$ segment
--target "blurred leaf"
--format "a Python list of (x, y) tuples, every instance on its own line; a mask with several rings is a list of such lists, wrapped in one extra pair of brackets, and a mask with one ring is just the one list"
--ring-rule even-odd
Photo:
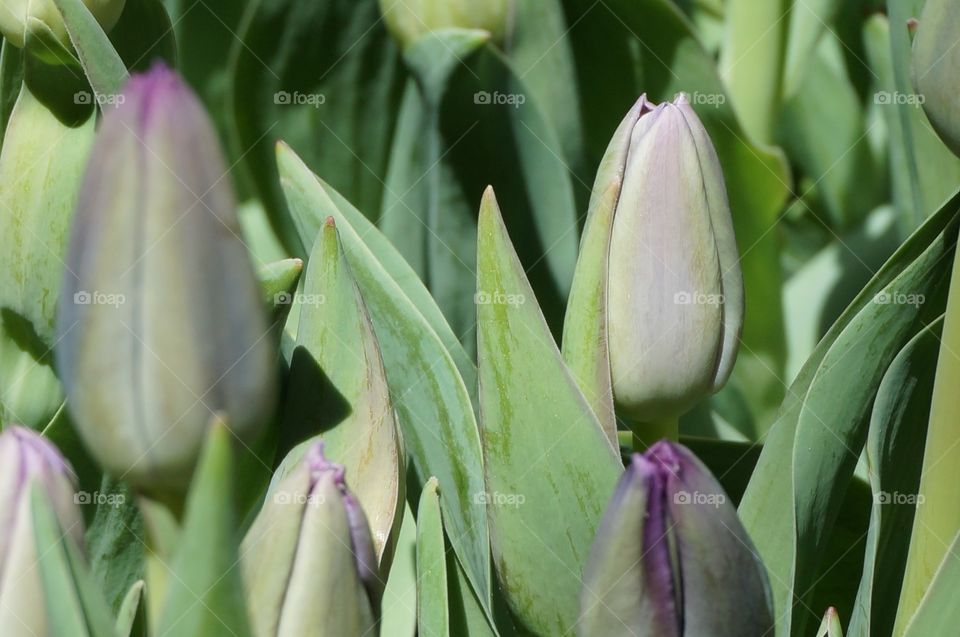
[[(90, 12), (82, 0), (52, 0), (63, 17), (64, 24), (99, 104), (102, 106), (112, 102), (108, 101), (119, 95), (128, 76), (127, 68), (94, 16)], [(137, 0), (131, 0), (132, 5)]]
[(144, 610), (145, 605), (141, 602), (144, 594), (144, 580), (137, 580), (131, 586), (123, 600), (117, 614), (116, 627), (116, 631), (119, 637), (135, 637), (136, 633), (134, 632), (138, 624), (143, 624)]
[[(333, 216), (341, 233), (347, 258), (369, 312), (380, 345), (391, 393), (398, 415), (405, 447), (412, 463), (413, 482), (419, 490), (431, 475), (447, 487), (440, 503), (450, 530), (451, 545), (462, 563), (485, 609), (489, 609), (490, 580), (488, 531), (484, 511), (473, 503), (473, 496), (484, 489), (479, 435), (469, 393), (456, 361), (463, 358), (447, 350), (446, 343), (433, 328), (438, 319), (428, 305), (423, 310), (436, 319), (429, 322), (404, 292), (406, 288), (421, 293), (414, 279), (407, 279), (404, 289), (387, 273), (370, 249), (378, 243), (367, 234), (372, 246), (365, 246), (359, 235), (363, 227), (352, 227), (347, 207), (336, 203), (325, 187), (285, 145), (278, 148), (278, 162), (284, 191), (303, 240), (315, 235), (319, 223), (328, 216)], [(387, 264), (397, 261), (390, 255), (381, 253)], [(394, 269), (394, 276), (402, 276), (404, 269)], [(475, 373), (467, 382), (474, 384)]]
[(829, 607), (825, 614), (819, 629), (817, 633), (817, 637), (843, 637), (842, 627), (835, 607)]
[[(892, 85), (889, 89), (885, 87), (874, 97), (885, 102), (885, 111), (891, 111), (889, 116), (893, 180), (897, 184), (897, 173), (902, 170), (909, 176), (908, 190), (896, 198), (905, 215), (904, 237), (920, 225), (942, 202), (952, 195), (960, 183), (960, 160), (947, 149), (933, 131), (916, 99), (912, 83), (910, 70), (911, 42), (907, 21), (911, 18), (919, 16), (924, 0), (887, 0), (889, 24), (881, 18), (873, 18), (866, 31), (877, 30), (877, 34), (867, 38), (868, 43), (882, 32), (888, 32), (891, 50)], [(883, 63), (882, 55), (872, 55), (877, 62)]]
[(573, 629), (577, 618), (581, 573), (599, 520), (623, 466), (562, 360), (508, 236), (491, 188), (487, 190), (481, 204), (478, 233), (478, 294), (485, 300), (478, 303), (478, 344), (482, 433), (487, 488), (478, 502), (486, 505), (496, 569), (510, 608), (527, 630), (539, 634), (556, 634)]
[(238, 562), (238, 543), (232, 508), (233, 479), (232, 440), (227, 423), (218, 420), (212, 425), (187, 498), (182, 531), (168, 568), (170, 573), (159, 617), (155, 619), (158, 634), (174, 634), (185, 637), (244, 637), (250, 635)]
[[(42, 489), (38, 486), (32, 489), (30, 496), (30, 507), (34, 529), (38, 570), (42, 581), (44, 605), (51, 637), (114, 637), (115, 633), (111, 613), (96, 584), (89, 572), (77, 547), (69, 540), (64, 539), (67, 530), (62, 529)], [(33, 608), (29, 612), (43, 612), (42, 608)]]
[(257, 274), (265, 303), (271, 309), (274, 319), (281, 324), (291, 308), (303, 268), (303, 260), (296, 259), (284, 259), (262, 265), (258, 270)]
[(903, 348), (888, 368), (878, 389), (872, 413), (866, 449), (869, 476), (873, 495), (872, 511), (857, 602), (853, 607), (848, 634), (852, 637), (887, 636), (892, 634), (910, 538), (904, 531), (912, 526), (916, 499), (909, 496), (918, 492), (924, 445), (942, 326), (942, 321), (937, 321), (919, 333)]
[(960, 530), (960, 504), (956, 497), (956, 485), (960, 483), (960, 420), (957, 416), (960, 411), (960, 394), (956, 391), (960, 382), (960, 277), (960, 258), (954, 256), (949, 294), (943, 325), (943, 334), (936, 366), (936, 379), (934, 383), (915, 514), (894, 633), (901, 636), (906, 624), (912, 617), (930, 586), (936, 572), (945, 558), (948, 549), (946, 541)]
[(417, 624), (416, 609), (417, 602), (416, 569), (416, 556), (417, 524), (409, 505), (406, 504), (394, 559), (384, 590), (381, 621), (381, 634), (393, 637), (415, 637)]
[(447, 577), (443, 529), (440, 515), (438, 485), (436, 478), (429, 478), (420, 497), (417, 519), (417, 626), (421, 634), (442, 637), (450, 634), (449, 611), (447, 596)]
[(486, 43), (486, 32), (447, 29), (426, 35), (407, 48), (404, 58), (418, 82), (419, 94), (406, 96), (391, 164), (381, 226), (409, 261), (419, 266), (422, 277), (468, 351), (474, 350), (474, 299), (463, 292), (474, 285), (476, 213), (478, 199), (485, 186), (492, 184), (511, 210), (506, 219), (552, 328), (557, 334), (575, 263), (578, 234), (577, 214), (569, 171), (563, 158), (563, 147), (532, 93), (498, 50)]
[(398, 50), (382, 24), (376, 0), (335, 0), (303, 3), (296, 0), (251, 0), (232, 51), (230, 101), (234, 138), (234, 154), (243, 159), (246, 170), (266, 208), (276, 232), (293, 256), (305, 256), (313, 240), (301, 245), (291, 218), (287, 215), (273, 157), (274, 140), (282, 137), (301, 150), (307, 163), (363, 210), (369, 212), (380, 210), (388, 154), (404, 81)]
[(960, 531), (945, 550), (944, 559), (935, 573), (921, 602), (903, 634), (907, 637), (924, 637), (936, 635), (948, 635), (953, 633), (960, 622), (960, 606), (956, 602), (956, 595), (960, 582)]
[(367, 516), (376, 553), (384, 580), (388, 574), (403, 510), (405, 477), (404, 455), (379, 346), (368, 312), (342, 249), (334, 223), (331, 217), (324, 225), (314, 244), (304, 281), (303, 292), (297, 303), (300, 316), (296, 347), (291, 362), (281, 435), (298, 434), (296, 442), (310, 436), (287, 456), (273, 478), (274, 484), (295, 468), (318, 434), (326, 441), (325, 452), (332, 460), (344, 466), (352, 490)]
[(841, 505), (844, 492), (866, 437), (869, 410), (884, 371), (906, 342), (928, 321), (936, 317), (956, 236), (956, 215), (960, 202), (959, 195), (936, 214), (890, 258), (829, 331), (793, 383), (781, 409), (781, 415), (769, 432), (755, 471), (740, 506), (741, 515), (770, 573), (780, 636), (802, 634), (809, 616), (802, 606), (810, 597), (820, 561)]
[(831, 225), (839, 229), (856, 224), (879, 202), (884, 182), (879, 177), (869, 142), (863, 108), (844, 67), (839, 41), (833, 35), (823, 38), (819, 47), (804, 59), (804, 67), (808, 70), (798, 91), (784, 103), (777, 129), (777, 138), (789, 155), (811, 179), (830, 217)]
[(803, 90), (802, 85), (807, 78), (816, 72), (809, 63), (814, 56), (821, 38), (825, 32), (833, 32), (831, 25), (842, 4), (842, 0), (804, 0), (790, 3), (785, 56), (783, 64), (783, 95), (788, 99)]

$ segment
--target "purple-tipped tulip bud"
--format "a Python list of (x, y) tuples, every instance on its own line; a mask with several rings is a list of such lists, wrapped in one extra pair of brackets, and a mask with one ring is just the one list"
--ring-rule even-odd
[(40, 573), (31, 505), (31, 491), (39, 487), (54, 512), (67, 541), (74, 543), (77, 548), (82, 548), (84, 528), (81, 512), (76, 504), (76, 477), (55, 446), (35, 432), (20, 426), (10, 426), (0, 434), (0, 635), (8, 637), (44, 636), (49, 634), (45, 610), (44, 596)]
[(773, 623), (769, 590), (765, 570), (726, 493), (704, 465), (685, 447), (662, 440), (643, 454), (636, 454), (622, 477), (602, 519), (583, 578), (578, 634), (583, 637), (628, 635), (638, 637), (761, 637), (772, 633)]
[(368, 521), (358, 502), (346, 486), (343, 467), (325, 459), (322, 440), (311, 448), (295, 470), (273, 488), (241, 546), (242, 566), (250, 613), (255, 637), (277, 637), (288, 635), (307, 637), (327, 637), (376, 634), (383, 590)]
[(240, 233), (230, 181), (213, 126), (198, 100), (176, 73), (159, 65), (148, 73), (131, 77), (124, 91), (122, 103), (105, 111), (82, 185), (72, 230), (67, 269), (59, 303), (57, 361), (74, 420), (91, 453), (108, 470), (147, 491), (185, 492), (214, 414), (219, 414), (238, 439), (250, 442), (257, 437), (271, 414), (275, 397), (276, 356), (258, 283)]
[(676, 418), (727, 382), (736, 357), (743, 320), (743, 285), (732, 221), (719, 159), (705, 129), (682, 93), (673, 103), (654, 104), (641, 97), (616, 130), (598, 171), (569, 303), (564, 336), (564, 354), (602, 421), (612, 422), (610, 399), (597, 398), (602, 393), (610, 394), (618, 411), (635, 422), (660, 422)]

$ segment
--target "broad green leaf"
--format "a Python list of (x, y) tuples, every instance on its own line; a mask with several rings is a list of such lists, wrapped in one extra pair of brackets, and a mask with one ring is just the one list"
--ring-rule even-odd
[(366, 212), (374, 213), (380, 209), (394, 124), (405, 77), (395, 44), (385, 30), (376, 0), (335, 0), (303, 3), (297, 0), (252, 0), (233, 44), (229, 89), (234, 153), (241, 157), (258, 195), (263, 201), (276, 232), (293, 256), (305, 256), (312, 245), (312, 237), (302, 246), (292, 220), (286, 212), (273, 155), (274, 141), (282, 137), (302, 151), (307, 164)]
[(894, 634), (902, 635), (907, 621), (911, 619), (946, 556), (948, 548), (946, 541), (960, 529), (960, 504), (957, 500), (955, 488), (960, 482), (960, 420), (957, 416), (960, 411), (960, 393), (956, 391), (960, 378), (960, 274), (960, 258), (954, 256), (949, 294), (943, 325), (943, 335), (936, 367), (936, 379), (934, 383), (915, 515)]
[(128, 76), (127, 68), (100, 25), (81, 0), (52, 0), (63, 16), (65, 26), (96, 97), (101, 107), (110, 103), (119, 95)]
[(952, 194), (960, 184), (960, 160), (947, 149), (933, 131), (916, 99), (907, 99), (915, 96), (911, 76), (911, 38), (907, 20), (918, 16), (925, 0), (887, 0), (889, 24), (876, 18), (870, 27), (889, 32), (893, 83), (891, 88), (884, 87), (875, 98), (884, 101), (883, 108), (891, 112), (891, 156), (903, 158), (892, 166), (894, 184), (897, 184), (897, 171), (904, 170), (909, 177), (909, 190), (899, 197), (898, 204), (903, 205), (908, 223), (905, 235), (920, 225), (939, 203)]
[[(111, 613), (94, 579), (90, 574), (79, 550), (71, 541), (65, 538), (65, 530), (61, 528), (41, 487), (35, 486), (31, 492), (30, 508), (33, 522), (36, 545), (37, 572), (42, 582), (42, 593), (51, 637), (116, 637)], [(42, 612), (41, 608), (32, 608), (29, 612)]]
[(487, 190), (481, 203), (478, 233), (478, 339), (481, 426), (487, 487), (476, 502), (487, 505), (495, 567), (507, 601), (518, 620), (529, 631), (539, 634), (559, 634), (572, 629), (577, 620), (581, 573), (599, 520), (622, 469), (619, 457), (564, 364), (508, 236), (491, 188)]
[(342, 234), (347, 258), (369, 312), (380, 345), (387, 377), (411, 466), (414, 485), (423, 485), (431, 475), (447, 487), (440, 504), (447, 521), (452, 548), (462, 563), (489, 616), (490, 593), (489, 538), (484, 510), (474, 504), (474, 495), (483, 491), (483, 474), (479, 435), (468, 389), (456, 363), (458, 358), (447, 349), (445, 343), (394, 279), (387, 274), (351, 225), (346, 211), (341, 211), (319, 181), (294, 154), (282, 146), (278, 153), (279, 171), (289, 207), (304, 240), (316, 231), (317, 220), (333, 216)]
[(946, 549), (944, 559), (937, 570), (922, 600), (904, 633), (905, 637), (922, 637), (953, 634), (960, 620), (960, 606), (956, 602), (956, 593), (960, 584), (960, 532), (958, 532)]
[(864, 552), (865, 556), (857, 602), (853, 607), (848, 634), (853, 637), (892, 634), (910, 537), (903, 531), (912, 526), (926, 434), (942, 321), (938, 321), (917, 334), (901, 351), (888, 368), (878, 389), (872, 413), (866, 448), (867, 465), (873, 496), (871, 519)]
[(752, 144), (734, 114), (729, 96), (713, 61), (682, 14), (669, 0), (604, 0), (600, 5), (590, 0), (564, 0), (572, 44), (577, 65), (577, 81), (583, 114), (588, 153), (595, 158), (601, 157), (616, 127), (638, 96), (645, 92), (652, 101), (671, 100), (677, 92), (686, 90), (715, 147), (723, 170), (740, 254), (747, 303), (741, 349), (731, 382), (747, 400), (759, 423), (760, 434), (765, 430), (783, 396), (784, 326), (781, 304), (750, 301), (780, 298), (782, 280), (778, 234), (774, 230), (790, 185), (786, 161), (776, 149), (763, 149)]
[(780, 416), (768, 434), (758, 464), (740, 507), (740, 514), (770, 573), (780, 636), (803, 634), (808, 614), (802, 603), (808, 598), (845, 490), (865, 440), (870, 406), (884, 371), (907, 341), (921, 328), (924, 321), (937, 317), (956, 234), (955, 219), (960, 197), (950, 201), (892, 256), (829, 331), (789, 389)]
[(44, 349), (53, 343), (55, 309), (65, 266), (63, 262), (68, 231), (80, 181), (94, 134), (95, 117), (89, 116), (82, 125), (72, 127), (64, 124), (24, 85), (10, 118), (0, 157), (0, 257), (0, 269), (4, 274), (0, 287), (0, 307), (16, 313), (28, 322), (36, 338)]
[(419, 99), (406, 95), (388, 178), (388, 196), (384, 204), (381, 226), (409, 261), (422, 266), (421, 275), (468, 351), (474, 349), (474, 301), (462, 292), (474, 284), (475, 243), (477, 199), (485, 186), (493, 184), (510, 213), (506, 219), (552, 328), (557, 332), (575, 264), (578, 226), (571, 176), (563, 158), (564, 149), (535, 97), (505, 57), (488, 42), (486, 32), (446, 28), (423, 36), (405, 49), (404, 58), (417, 80)]
[(342, 195), (320, 177), (311, 174), (303, 163), (286, 144), (280, 143), (276, 149), (282, 179), (291, 179), (293, 175), (302, 175), (303, 179), (317, 183), (325, 196), (315, 197), (314, 208), (294, 211), (299, 235), (303, 238), (316, 236), (327, 216), (333, 216), (337, 223), (345, 252), (351, 261), (362, 292), (370, 285), (392, 287), (397, 286), (427, 322), (453, 358), (471, 396), (476, 396), (476, 368), (431, 295), (415, 271), (387, 238), (373, 224)]
[(187, 497), (183, 525), (176, 548), (169, 563), (169, 577), (157, 626), (157, 634), (187, 637), (244, 637), (250, 635), (238, 562), (238, 545), (232, 507), (233, 463), (231, 447), (234, 443), (226, 422), (220, 421), (212, 425)]
[(380, 349), (368, 312), (342, 249), (333, 219), (328, 218), (314, 244), (305, 276), (302, 298), (297, 299), (300, 316), (296, 344), (291, 361), (282, 428), (286, 435), (301, 434), (311, 437), (289, 453), (274, 478), (275, 483), (296, 466), (318, 434), (326, 441), (325, 452), (332, 460), (344, 466), (351, 489), (359, 501), (368, 519), (375, 548), (384, 576), (388, 573), (403, 511), (405, 474), (404, 455)]
[(447, 597), (447, 577), (445, 544), (439, 504), (438, 481), (431, 477), (427, 482), (420, 498), (417, 519), (417, 625), (421, 634), (442, 637), (450, 635), (449, 612), (449, 605)]

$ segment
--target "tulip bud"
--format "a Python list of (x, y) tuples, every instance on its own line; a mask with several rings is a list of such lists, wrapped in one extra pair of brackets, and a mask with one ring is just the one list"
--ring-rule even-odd
[(255, 637), (275, 637), (286, 635), (317, 637), (357, 636), (376, 633), (383, 587), (377, 575), (377, 561), (367, 520), (359, 504), (346, 486), (343, 467), (326, 460), (321, 441), (314, 444), (294, 471), (273, 489), (241, 545), (242, 569)]
[(276, 357), (258, 284), (240, 235), (232, 192), (213, 127), (198, 100), (175, 73), (159, 65), (148, 73), (131, 77), (119, 106), (106, 110), (82, 184), (70, 242), (67, 271), (59, 303), (57, 362), (75, 424), (93, 456), (109, 471), (147, 491), (177, 493), (185, 491), (214, 413), (221, 414), (237, 438), (252, 443), (271, 414), (275, 396)]
[[(20, 49), (24, 46), (26, 32), (46, 27), (61, 44), (69, 47), (69, 38), (60, 12), (53, 0), (0, 0), (0, 31), (9, 42)], [(107, 33), (117, 22), (124, 8), (125, 0), (82, 0), (84, 5)]]
[(381, 11), (387, 27), (404, 48), (427, 33), (444, 28), (480, 29), (490, 32), (492, 40), (498, 41), (503, 37), (512, 9), (512, 0), (484, 0), (479, 2), (475, 0), (380, 0)]
[(912, 69), (914, 84), (922, 99), (923, 108), (934, 129), (947, 146), (956, 154), (960, 155), (960, 105), (957, 101), (957, 95), (960, 90), (957, 71), (960, 66), (960, 47), (956, 46), (957, 33), (960, 28), (960, 5), (954, 0), (927, 0), (922, 12), (913, 46)]
[[(570, 300), (564, 344), (565, 354), (579, 380), (602, 376), (619, 412), (637, 422), (657, 422), (676, 419), (703, 397), (721, 388), (729, 377), (736, 355), (743, 318), (743, 285), (730, 212), (719, 161), (705, 129), (682, 94), (674, 102), (655, 105), (642, 96), (618, 128), (599, 169)], [(570, 358), (597, 356), (608, 359), (609, 370)], [(594, 406), (604, 421), (605, 405)], [(567, 340), (590, 344), (571, 346)]]
[(6, 637), (44, 636), (48, 634), (43, 588), (40, 572), (30, 501), (31, 490), (38, 488), (48, 500), (65, 535), (78, 548), (82, 547), (84, 527), (81, 513), (75, 502), (76, 479), (71, 469), (54, 445), (32, 430), (19, 426), (11, 426), (0, 433), (0, 633)]
[(584, 573), (578, 634), (584, 636), (727, 637), (760, 637), (774, 632), (769, 588), (764, 567), (725, 492), (706, 467), (687, 448), (664, 440), (651, 446), (643, 455), (636, 453), (619, 482), (598, 529)]

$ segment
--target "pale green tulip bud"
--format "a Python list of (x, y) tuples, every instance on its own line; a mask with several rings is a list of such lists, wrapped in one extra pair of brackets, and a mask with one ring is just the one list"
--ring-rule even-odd
[(956, 46), (960, 23), (960, 4), (955, 0), (927, 0), (922, 12), (913, 46), (912, 69), (915, 87), (920, 95), (923, 108), (934, 129), (948, 147), (956, 154), (960, 155), (960, 101), (956, 98), (960, 92), (960, 77), (956, 71), (960, 66), (960, 47)]
[[(23, 48), (27, 32), (45, 28), (64, 46), (69, 47), (69, 39), (62, 17), (53, 0), (0, 0), (0, 31), (5, 39), (18, 48)], [(105, 31), (109, 32), (119, 19), (125, 4), (125, 0), (82, 0), (84, 4)]]
[[(638, 423), (674, 420), (706, 396), (722, 387), (729, 377), (737, 353), (743, 318), (743, 285), (730, 211), (719, 161), (707, 133), (683, 94), (672, 103), (653, 104), (641, 97), (617, 130), (599, 168), (576, 272), (564, 338), (565, 353), (579, 379), (590, 387), (607, 387), (619, 412)], [(602, 400), (594, 403), (603, 420), (609, 420)], [(609, 374), (602, 363), (608, 358)]]
[(381, 11), (387, 27), (404, 48), (427, 33), (444, 28), (476, 29), (488, 31), (495, 42), (502, 39), (506, 31), (512, 10), (512, 0), (380, 0)]
[(358, 637), (376, 634), (383, 588), (377, 573), (377, 560), (368, 522), (359, 504), (346, 485), (343, 467), (324, 458), (322, 441), (314, 444), (297, 467), (269, 493), (265, 503), (241, 545), (242, 569), (255, 637)]
[(78, 549), (82, 547), (84, 527), (81, 513), (76, 503), (76, 478), (71, 469), (54, 445), (34, 431), (20, 426), (10, 426), (0, 434), (0, 635), (7, 637), (44, 637), (49, 634), (36, 540), (31, 507), (31, 491), (38, 488), (49, 503), (65, 536), (64, 541), (73, 542)]
[(240, 234), (228, 172), (210, 121), (197, 98), (175, 73), (159, 65), (148, 73), (131, 77), (118, 107), (106, 109), (79, 196), (58, 312), (57, 365), (75, 424), (93, 456), (109, 471), (147, 492), (176, 494), (185, 491), (214, 414), (221, 414), (237, 438), (252, 444), (270, 417), (275, 402), (276, 355), (259, 286)]
[(771, 598), (765, 569), (730, 500), (707, 468), (686, 447), (661, 440), (642, 454), (634, 454), (614, 493), (598, 529), (584, 573), (577, 633), (582, 637), (762, 637), (773, 633)]

